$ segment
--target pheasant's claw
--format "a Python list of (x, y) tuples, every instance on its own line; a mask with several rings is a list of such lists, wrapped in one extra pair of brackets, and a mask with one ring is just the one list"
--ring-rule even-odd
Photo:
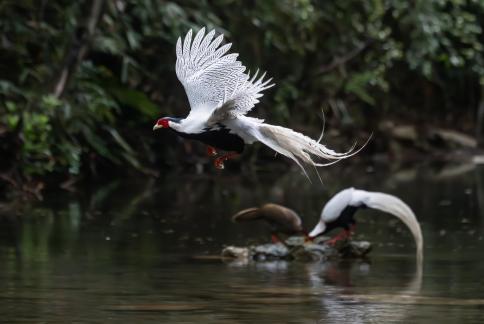
[(325, 243), (334, 247), (336, 244), (338, 242), (342, 240), (348, 240), (352, 233), (350, 230), (343, 230), (343, 231), (339, 233), (339, 234), (327, 241)]
[(214, 160), (214, 166), (218, 169), (224, 169), (224, 163), (225, 161), (234, 157), (237, 156), (237, 153), (230, 153), (223, 156), (219, 157)]
[(218, 154), (215, 148), (211, 146), (208, 146), (207, 149), (207, 155), (210, 156), (216, 156)]
[(219, 169), (220, 170), (224, 169), (224, 160), (222, 158), (218, 158), (214, 160), (214, 164), (215, 168)]
[(335, 237), (325, 242), (327, 244), (334, 247), (338, 241), (339, 241), (341, 240), (337, 237)]

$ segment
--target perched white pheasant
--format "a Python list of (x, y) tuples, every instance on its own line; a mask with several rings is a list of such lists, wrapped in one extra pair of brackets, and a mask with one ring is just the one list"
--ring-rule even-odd
[(258, 71), (251, 77), (241, 62), (237, 60), (238, 53), (227, 54), (232, 44), (222, 45), (223, 35), (214, 38), (215, 29), (206, 34), (203, 27), (192, 40), (192, 29), (188, 32), (183, 41), (179, 38), (176, 47), (176, 73), (187, 94), (191, 109), (189, 114), (185, 119), (169, 117), (160, 118), (156, 123), (153, 129), (168, 128), (185, 138), (198, 140), (208, 145), (208, 155), (217, 155), (216, 148), (231, 152), (215, 159), (214, 164), (218, 169), (223, 169), (225, 161), (241, 153), (245, 145), (259, 141), (281, 154), (292, 159), (304, 170), (303, 163), (315, 166), (323, 166), (328, 164), (320, 163), (320, 159), (328, 160), (334, 162), (348, 157), (356, 153), (352, 150), (345, 153), (337, 153), (305, 135), (283, 127), (265, 124), (263, 120), (246, 116), (249, 111), (258, 103), (263, 91), (273, 86), (270, 79), (264, 80), (265, 73), (258, 78)]
[(342, 227), (345, 230), (328, 242), (333, 244), (339, 240), (350, 237), (355, 226), (354, 215), (358, 209), (369, 208), (379, 210), (392, 215), (401, 220), (410, 230), (416, 243), (417, 255), (417, 259), (421, 261), (423, 258), (423, 238), (420, 226), (412, 209), (398, 197), (386, 193), (361, 190), (353, 188), (348, 188), (339, 192), (330, 199), (325, 205), (322, 210), (319, 222), (309, 234), (310, 239), (324, 234), (338, 227)]

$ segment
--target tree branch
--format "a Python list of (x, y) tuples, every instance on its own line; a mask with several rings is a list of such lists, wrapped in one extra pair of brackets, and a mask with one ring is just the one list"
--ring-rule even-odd
[(363, 50), (367, 48), (371, 41), (367, 41), (346, 54), (346, 55), (339, 57), (335, 58), (334, 57), (332, 62), (319, 68), (314, 74), (313, 76), (316, 76), (327, 73), (346, 63), (354, 58), (360, 54)]
[(80, 28), (81, 32), (78, 34), (74, 35), (72, 45), (64, 60), (64, 63), (55, 84), (53, 92), (55, 97), (61, 97), (70, 79), (75, 72), (87, 53), (98, 23), (101, 16), (102, 10), (105, 0), (93, 0), (91, 5), (89, 17), (88, 16), (83, 28)]

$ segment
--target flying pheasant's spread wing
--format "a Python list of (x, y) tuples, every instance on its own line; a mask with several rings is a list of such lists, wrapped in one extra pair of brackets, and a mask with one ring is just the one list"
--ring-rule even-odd
[(263, 74), (257, 79), (259, 71), (257, 70), (251, 78), (250, 73), (246, 75), (246, 79), (242, 82), (237, 85), (237, 87), (228, 100), (232, 102), (228, 108), (232, 111), (233, 114), (239, 114), (244, 115), (248, 112), (259, 102), (259, 98), (263, 96), (262, 91), (266, 90), (274, 85), (271, 78), (264, 80), (266, 73)]
[(220, 35), (214, 39), (214, 29), (205, 36), (205, 28), (202, 28), (196, 35), (192, 42), (192, 30), (188, 32), (182, 44), (182, 38), (178, 39), (176, 47), (177, 60), (176, 63), (176, 72), (178, 78), (183, 85), (187, 94), (190, 104), (192, 110), (204, 109), (215, 109), (221, 103), (224, 98), (226, 91), (232, 91), (236, 88), (237, 84), (243, 81), (245, 77), (243, 72), (245, 68), (240, 62), (236, 60), (238, 54), (226, 54), (232, 44), (220, 45), (223, 39), (223, 35)]
[(256, 80), (257, 73), (250, 79), (249, 75), (244, 73), (245, 69), (241, 62), (237, 60), (238, 53), (227, 54), (232, 44), (220, 46), (224, 35), (220, 35), (214, 39), (214, 30), (205, 35), (205, 27), (196, 34), (192, 42), (192, 30), (188, 32), (183, 41), (179, 37), (176, 47), (177, 60), (176, 65), (177, 77), (183, 85), (187, 94), (192, 110), (199, 110), (203, 109), (205, 113), (210, 114), (215, 110), (219, 110), (211, 120), (214, 121), (230, 115), (245, 114), (256, 104), (262, 95), (261, 91), (273, 86), (268, 84), (270, 80), (264, 81), (263, 76)]

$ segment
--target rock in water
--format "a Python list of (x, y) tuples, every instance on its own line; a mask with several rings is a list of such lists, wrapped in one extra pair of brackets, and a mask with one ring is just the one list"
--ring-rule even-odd
[(348, 243), (350, 244), (346, 244), (339, 249), (339, 253), (342, 257), (353, 258), (363, 257), (367, 255), (371, 250), (372, 248), (371, 244), (367, 241), (352, 241)]
[(360, 258), (366, 256), (371, 250), (371, 244), (366, 241), (348, 241), (335, 247), (326, 244), (322, 241), (318, 243), (310, 243), (304, 242), (304, 238), (296, 237), (290, 237), (286, 242), (287, 246), (281, 243), (256, 245), (247, 247), (228, 246), (223, 249), (221, 257), (256, 261), (277, 260), (282, 260), (317, 261), (323, 261), (332, 258)]
[(249, 248), (243, 247), (228, 246), (222, 250), (222, 257), (227, 258), (242, 259), (249, 258)]
[(338, 250), (331, 246), (324, 244), (318, 244), (310, 243), (295, 248), (292, 253), (292, 257), (297, 260), (309, 262), (314, 261), (323, 261), (333, 257), (338, 257)]

